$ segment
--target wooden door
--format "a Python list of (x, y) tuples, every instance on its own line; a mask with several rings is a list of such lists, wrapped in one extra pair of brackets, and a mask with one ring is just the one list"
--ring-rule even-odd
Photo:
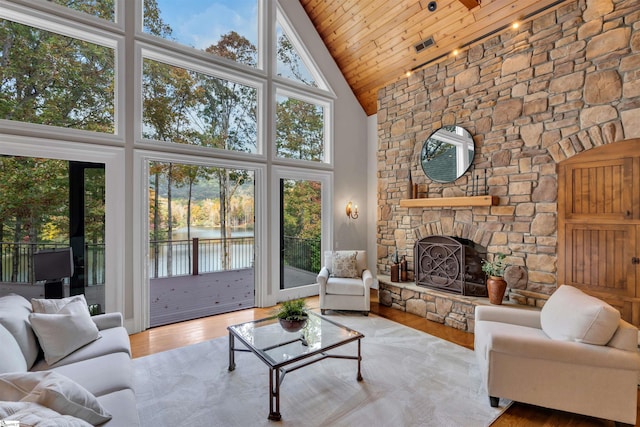
[(558, 285), (567, 284), (575, 286), (610, 303), (621, 311), (624, 319), (640, 326), (640, 214), (640, 140), (636, 139), (602, 146), (575, 156), (558, 165)]

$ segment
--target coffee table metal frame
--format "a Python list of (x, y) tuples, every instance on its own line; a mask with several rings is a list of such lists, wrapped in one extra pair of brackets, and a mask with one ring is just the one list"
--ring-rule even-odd
[[(304, 330), (296, 333), (284, 333), (278, 336), (283, 339), (274, 341), (265, 347), (258, 348), (243, 335), (242, 330), (250, 326), (250, 330), (258, 330), (263, 327), (281, 328), (276, 318), (271, 317), (229, 326), (229, 371), (235, 370), (235, 352), (252, 352), (269, 367), (270, 372), (269, 383), (269, 394), (270, 398), (268, 420), (280, 420), (280, 388), (286, 374), (319, 361), (330, 358), (357, 360), (357, 380), (362, 382), (361, 367), (361, 340), (364, 335), (347, 327), (311, 311), (309, 322), (318, 322), (328, 328), (337, 328), (346, 334), (345, 338), (310, 351), (303, 351), (284, 361), (276, 361), (268, 355), (267, 351), (299, 342), (304, 346), (310, 345), (306, 341)], [(357, 356), (334, 354), (327, 354), (328, 351), (347, 344), (357, 340)], [(239, 340), (246, 348), (235, 347), (235, 339)], [(312, 316), (318, 318), (313, 320)]]

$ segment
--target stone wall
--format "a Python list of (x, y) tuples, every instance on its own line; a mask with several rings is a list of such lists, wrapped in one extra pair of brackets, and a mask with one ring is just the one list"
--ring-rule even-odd
[[(382, 89), (379, 93), (378, 126), (378, 215), (377, 219), (378, 267), (379, 274), (389, 274), (390, 257), (395, 250), (406, 256), (413, 271), (413, 247), (415, 240), (435, 233), (467, 238), (486, 246), (490, 253), (505, 252), (511, 266), (507, 278), (510, 287), (549, 295), (557, 287), (557, 180), (556, 163), (595, 146), (640, 137), (640, 3), (636, 0), (577, 0), (564, 3), (556, 10), (543, 14), (513, 30), (509, 29), (441, 62), (427, 67)], [(476, 152), (472, 169), (453, 183), (445, 184), (430, 181), (422, 171), (419, 158), (423, 142), (440, 126), (453, 124), (465, 127), (474, 137)], [(466, 195), (471, 188), (471, 174), (483, 175), (486, 168), (488, 194), (499, 196), (500, 205), (489, 207), (431, 208), (406, 208), (398, 206), (400, 199), (407, 198), (409, 177), (433, 198)]]

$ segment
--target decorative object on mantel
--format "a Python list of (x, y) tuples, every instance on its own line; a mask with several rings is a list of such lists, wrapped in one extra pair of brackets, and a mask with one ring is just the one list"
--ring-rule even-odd
[(396, 249), (392, 260), (392, 264), (390, 268), (390, 277), (392, 282), (399, 282), (400, 280), (400, 267), (398, 259), (398, 254)]
[(459, 126), (452, 125), (442, 127), (431, 134), (422, 147), (420, 160), (422, 168), (427, 177), (434, 181), (442, 183), (452, 182), (464, 175), (466, 173), (473, 161), (475, 152), (474, 142), (470, 133), (465, 129)]
[[(486, 168), (481, 170), (476, 170), (472, 175), (472, 181), (471, 186), (467, 185), (467, 195), (474, 196), (483, 196), (488, 194), (487, 177)], [(482, 175), (482, 187), (481, 184), (481, 180), (480, 175)]]
[(404, 282), (408, 280), (407, 276), (408, 272), (408, 267), (405, 254), (404, 256), (403, 254), (401, 262), (400, 263), (400, 280)]
[(303, 299), (291, 300), (283, 301), (276, 315), (279, 320), (279, 322), (283, 329), (288, 332), (296, 332), (304, 328), (308, 320), (308, 315), (305, 300)]
[(489, 296), (489, 303), (497, 305), (501, 305), (505, 294), (507, 284), (504, 278), (504, 271), (507, 265), (504, 261), (506, 255), (502, 253), (496, 253), (493, 257), (493, 261), (483, 260), (482, 263), (482, 271), (487, 274), (487, 288)]

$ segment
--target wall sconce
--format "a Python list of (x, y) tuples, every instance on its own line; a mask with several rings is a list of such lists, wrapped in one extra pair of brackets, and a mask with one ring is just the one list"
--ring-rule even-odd
[(351, 201), (350, 200), (346, 206), (346, 214), (349, 218), (356, 219), (358, 218), (358, 209), (357, 205), (352, 205)]

